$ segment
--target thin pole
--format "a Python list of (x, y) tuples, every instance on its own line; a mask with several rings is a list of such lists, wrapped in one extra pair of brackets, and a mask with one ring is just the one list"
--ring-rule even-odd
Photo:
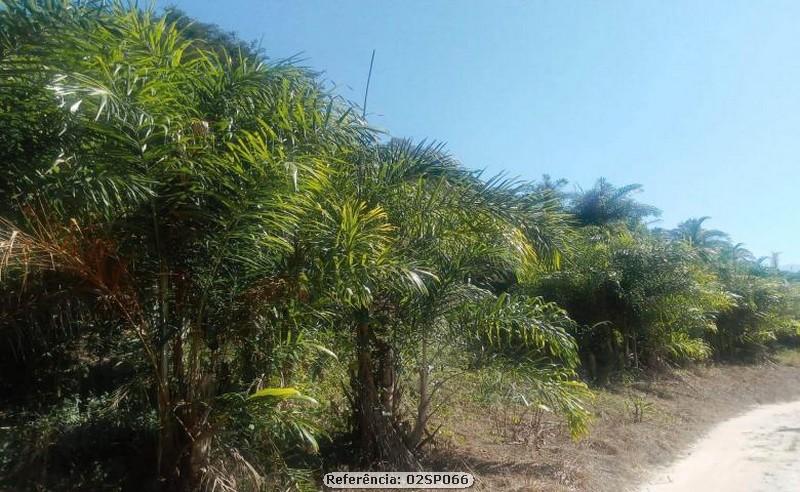
[(368, 95), (371, 78), (375, 56), (375, 49), (373, 49), (370, 63), (368, 77), (366, 85), (364, 100), (362, 111), (362, 119), (365, 119), (366, 116), (367, 102)]

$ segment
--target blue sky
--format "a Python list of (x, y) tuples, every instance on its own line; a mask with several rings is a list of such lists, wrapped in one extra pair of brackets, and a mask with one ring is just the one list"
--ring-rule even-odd
[(709, 226), (727, 231), (759, 255), (781, 250), (783, 264), (800, 264), (800, 222), (797, 218), (800, 176), (800, 2), (712, 0), (692, 1), (565, 1), (366, 1), (193, 0), (157, 3), (175, 5), (202, 21), (215, 23), (247, 40), (258, 40), (273, 59), (302, 54), (305, 65), (324, 72), (341, 95), (361, 103), (372, 49), (377, 51), (368, 105), (369, 121), (396, 136), (441, 140), (467, 166), (532, 179), (545, 173), (570, 180), (570, 186), (589, 187), (601, 175), (615, 184), (641, 183), (646, 188), (639, 198), (664, 210), (660, 226), (672, 227), (685, 218), (710, 215)]

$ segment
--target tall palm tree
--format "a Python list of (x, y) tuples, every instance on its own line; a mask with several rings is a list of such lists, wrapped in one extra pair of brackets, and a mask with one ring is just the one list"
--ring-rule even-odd
[(745, 248), (743, 243), (740, 242), (733, 245), (729, 248), (729, 254), (733, 262), (751, 261), (755, 258), (752, 252)]
[(679, 224), (673, 233), (675, 237), (688, 243), (699, 250), (708, 253), (718, 251), (725, 246), (729, 244), (729, 238), (728, 234), (722, 231), (714, 229), (707, 229), (702, 226), (711, 217), (707, 216), (696, 218), (690, 218)]
[(780, 258), (781, 252), (771, 252), (770, 255), (770, 264), (771, 268), (775, 270), (779, 270), (780, 264)]
[(660, 215), (660, 211), (655, 207), (635, 201), (631, 195), (642, 191), (642, 186), (637, 183), (616, 188), (604, 178), (600, 178), (591, 189), (575, 193), (572, 198), (572, 212), (582, 225), (604, 226), (619, 223), (639, 223), (642, 219)]
[[(38, 123), (36, 114), (42, 106), (62, 124), (50, 141), (21, 142), (36, 149), (14, 154), (4, 177), (0, 229), (0, 269), (11, 282), (8, 288), (41, 293), (42, 303), (56, 284), (65, 307), (80, 295), (92, 297), (93, 309), (139, 340), (139, 353), (156, 388), (159, 425), (158, 472), (167, 489), (188, 490), (225, 483), (224, 463), (242, 459), (215, 440), (232, 395), (246, 395), (250, 386), (262, 390), (267, 381), (242, 380), (229, 368), (249, 363), (238, 345), (275, 327), (259, 321), (263, 306), (286, 306), (305, 295), (296, 270), (286, 271), (305, 222), (313, 216), (336, 154), (373, 138), (354, 113), (323, 92), (310, 74), (289, 64), (268, 65), (257, 59), (203, 48), (201, 44), (184, 38), (176, 26), (147, 12), (104, 6), (8, 2), (0, 14), (3, 31), (0, 73), (11, 94), (33, 94), (19, 116)], [(239, 409), (263, 412), (261, 400), (243, 400)], [(353, 212), (342, 205), (342, 216)], [(356, 208), (358, 214), (376, 214)]]
[[(65, 309), (81, 297), (85, 315), (101, 318), (138, 342), (135, 354), (142, 379), (153, 383), (158, 421), (158, 474), (166, 490), (230, 487), (244, 469), (256, 485), (267, 471), (224, 440), (237, 422), (247, 432), (268, 434), (269, 425), (282, 425), (313, 446), (307, 423), (274, 416), (292, 406), (276, 405), (277, 398), (301, 396), (295, 388), (270, 386), (290, 378), (290, 363), (276, 364), (275, 347), (285, 340), (299, 340), (310, 327), (330, 326), (349, 335), (354, 354), (352, 379), (354, 430), (366, 460), (416, 466), (413, 452), (428, 421), (431, 392), (420, 371), (422, 393), (416, 426), (407, 436), (398, 423), (397, 372), (403, 363), (400, 339), (421, 347), (420, 361), (426, 364), (426, 333), (431, 324), (443, 327), (457, 310), (502, 297), (504, 281), (531, 262), (555, 269), (568, 245), (568, 218), (551, 192), (501, 178), (485, 180), (461, 166), (438, 146), (397, 140), (381, 144), (350, 107), (324, 92), (311, 74), (288, 63), (267, 64), (255, 56), (190, 39), (176, 22), (119, 6), (10, 3), (0, 14), (3, 27), (0, 67), (4, 85), (12, 89), (1, 103), (28, 94), (18, 113), (29, 131), (57, 123), (58, 132), (22, 131), (10, 152), (0, 212), (0, 267), (4, 289), (52, 303), (54, 290)], [(549, 350), (568, 361), (575, 348), (569, 336), (540, 319), (520, 320), (519, 312), (534, 316), (541, 308), (536, 300), (520, 300), (488, 310), (521, 342), (532, 340), (532, 350)], [(23, 314), (31, 305), (12, 302), (4, 308)]]
[[(413, 451), (418, 447), (430, 416), (430, 403), (439, 386), (429, 388), (428, 368), (436, 357), (427, 350), (433, 337), (440, 336), (450, 314), (477, 301), (496, 296), (497, 280), (531, 262), (551, 265), (557, 262), (564, 237), (550, 237), (564, 219), (547, 199), (538, 199), (524, 186), (500, 179), (483, 182), (447, 155), (439, 145), (393, 140), (386, 144), (368, 147), (345, 162), (331, 177), (331, 186), (324, 194), (334, 204), (344, 201), (358, 204), (359, 211), (375, 210), (375, 233), (361, 234), (365, 226), (358, 220), (334, 221), (331, 232), (323, 232), (325, 226), (309, 230), (311, 243), (328, 236), (364, 239), (359, 254), (340, 249), (333, 239), (305, 252), (320, 259), (318, 273), (310, 276), (341, 285), (341, 294), (326, 296), (332, 304), (329, 310), (340, 314), (338, 325), (351, 331), (356, 354), (352, 376), (353, 433), (366, 463), (384, 462), (407, 467), (417, 466)], [(402, 408), (397, 374), (415, 359), (404, 355), (413, 346), (419, 347), (417, 359), (419, 378), (419, 399), (416, 419), (408, 435), (399, 413)], [(341, 214), (327, 211), (324, 217), (337, 217)], [(531, 330), (544, 325), (532, 321)]]

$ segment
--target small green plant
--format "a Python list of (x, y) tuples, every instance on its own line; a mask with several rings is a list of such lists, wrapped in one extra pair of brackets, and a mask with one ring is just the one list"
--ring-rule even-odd
[(531, 405), (522, 395), (518, 395), (519, 402), (492, 407), (490, 411), (493, 418), (493, 433), (506, 442), (517, 444), (523, 444), (527, 446), (533, 446), (538, 449), (544, 442), (547, 428), (544, 414), (550, 412), (549, 408), (544, 405)]
[(637, 396), (629, 398), (626, 402), (626, 408), (632, 418), (633, 422), (638, 423), (642, 422), (647, 414), (651, 413), (654, 406), (652, 402), (648, 401), (645, 397)]

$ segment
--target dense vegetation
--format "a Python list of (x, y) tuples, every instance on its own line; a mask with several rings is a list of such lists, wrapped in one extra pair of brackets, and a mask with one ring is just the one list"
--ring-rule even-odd
[(758, 359), (777, 341), (792, 342), (800, 326), (800, 290), (796, 279), (752, 255), (721, 232), (705, 228), (707, 218), (689, 219), (673, 231), (647, 227), (658, 211), (635, 200), (636, 185), (617, 188), (602, 179), (591, 189), (572, 194), (547, 177), (537, 184), (485, 177), (462, 166), (437, 145), (390, 139), (369, 127), (355, 107), (331, 94), (314, 74), (289, 62), (270, 62), (251, 47), (210, 26), (99, 3), (26, 2), (10, 0), (0, 10), (0, 276), (0, 479), (10, 486), (53, 489), (271, 490), (300, 488), (310, 483), (315, 453), (348, 457), (361, 466), (413, 469), (436, 432), (431, 420), (460, 376), (489, 371), (523, 383), (525, 401), (560, 416), (575, 437), (588, 431), (590, 389), (582, 381), (603, 384), (612, 374), (708, 359)]

